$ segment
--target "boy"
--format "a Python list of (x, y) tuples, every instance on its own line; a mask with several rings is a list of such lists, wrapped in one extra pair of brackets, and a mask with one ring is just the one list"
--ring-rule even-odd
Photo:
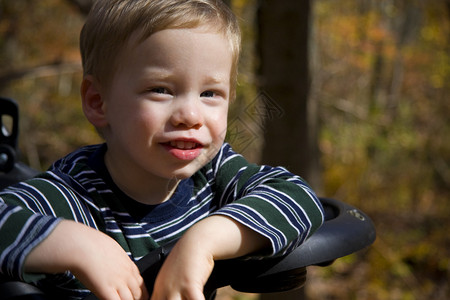
[[(45, 173), (36, 178), (7, 189), (0, 194), (0, 260), (2, 273), (38, 284), (41, 288), (59, 297), (80, 299), (90, 290), (101, 299), (176, 299), (203, 299), (202, 289), (216, 261), (246, 255), (280, 255), (296, 247), (318, 228), (323, 220), (322, 209), (316, 196), (302, 180), (284, 169), (249, 164), (224, 142), (229, 102), (234, 98), (240, 42), (239, 28), (235, 17), (221, 0), (97, 0), (81, 33), (81, 49), (84, 73), (81, 91), (83, 112), (105, 140), (105, 144), (84, 147), (58, 161)], [(148, 295), (142, 280), (134, 263), (151, 250), (175, 239), (180, 239), (159, 272), (152, 295)]]

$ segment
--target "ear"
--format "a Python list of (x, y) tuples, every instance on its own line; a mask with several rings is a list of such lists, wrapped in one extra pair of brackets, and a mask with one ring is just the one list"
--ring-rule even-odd
[(104, 127), (108, 124), (106, 116), (106, 104), (103, 97), (100, 89), (100, 85), (96, 79), (92, 75), (88, 75), (83, 78), (81, 86), (82, 109), (86, 117), (96, 128), (100, 128)]

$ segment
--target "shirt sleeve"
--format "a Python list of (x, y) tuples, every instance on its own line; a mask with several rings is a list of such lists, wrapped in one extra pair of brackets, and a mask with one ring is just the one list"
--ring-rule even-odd
[(6, 275), (10, 278), (25, 280), (23, 271), (23, 267), (25, 259), (32, 250), (49, 235), (60, 221), (58, 218), (35, 213), (26, 208), (17, 205), (5, 204), (3, 197), (0, 200), (0, 272)]
[(25, 259), (34, 248), (50, 235), (53, 230), (63, 218), (82, 222), (82, 218), (76, 218), (79, 214), (75, 206), (75, 202), (71, 205), (75, 196), (71, 193), (70, 189), (62, 184), (43, 178), (36, 178), (19, 183), (0, 192), (0, 272), (11, 278), (26, 280), (23, 268)]
[(303, 242), (316, 230), (320, 227), (324, 220), (323, 209), (317, 196), (302, 178), (289, 172), (285, 168), (279, 167), (260, 166), (248, 163), (241, 155), (235, 153), (226, 143), (214, 160), (212, 161), (218, 195), (221, 208), (213, 214), (227, 216), (268, 238), (272, 246), (272, 255), (281, 255), (291, 251)]

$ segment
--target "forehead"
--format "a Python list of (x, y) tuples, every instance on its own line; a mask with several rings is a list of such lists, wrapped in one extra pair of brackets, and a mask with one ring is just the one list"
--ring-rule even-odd
[(233, 35), (227, 31), (225, 27), (218, 21), (218, 23), (208, 23), (204, 24), (200, 23), (179, 25), (180, 26), (170, 25), (158, 29), (148, 30), (144, 27), (136, 30), (130, 35), (129, 42), (130, 45), (135, 46), (140, 43), (141, 43), (147, 39), (151, 36), (158, 33), (158, 32), (170, 30), (190, 31), (201, 32), (210, 34), (214, 34), (221, 35), (229, 43), (232, 50), (235, 48)]
[[(195, 49), (200, 52), (204, 52), (211, 51), (213, 47), (216, 55), (232, 55), (232, 48), (227, 37), (223, 33), (216, 30), (212, 30), (208, 27), (197, 27), (193, 28), (184, 28), (166, 29), (158, 31), (143, 39), (142, 36), (139, 32), (132, 35), (129, 40), (124, 46), (123, 49), (130, 54), (138, 52), (143, 52), (152, 53), (153, 56), (164, 56), (169, 49), (173, 53), (177, 53), (181, 55), (189, 50)], [(214, 47), (214, 44), (220, 44), (220, 47)]]
[(145, 39), (142, 42), (138, 34), (131, 37), (129, 42), (123, 48), (118, 60), (119, 71), (132, 68), (136, 71), (142, 71), (150, 67), (170, 70), (169, 72), (182, 69), (191, 68), (192, 72), (197, 71), (210, 72), (215, 69), (219, 77), (225, 76), (229, 77), (232, 69), (233, 59), (231, 47), (223, 34), (200, 27), (189, 29), (167, 29), (156, 32)]

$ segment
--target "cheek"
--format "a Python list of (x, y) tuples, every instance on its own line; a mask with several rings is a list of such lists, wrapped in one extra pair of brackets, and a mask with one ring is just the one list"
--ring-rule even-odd
[(227, 130), (227, 111), (223, 111), (223, 112), (210, 120), (210, 128), (211, 132), (214, 136), (214, 139), (216, 139), (218, 143), (222, 143), (225, 138)]
[(122, 127), (123, 134), (128, 136), (128, 138), (135, 138), (139, 139), (143, 142), (149, 138), (150, 136), (154, 135), (156, 131), (160, 129), (161, 125), (162, 114), (155, 113), (155, 110), (145, 105), (139, 104), (141, 105), (130, 105), (127, 107), (122, 107), (122, 111), (118, 111), (117, 114), (121, 116), (119, 120), (117, 120), (117, 126)]
[(166, 121), (162, 112), (158, 113), (153, 110), (146, 109), (141, 107), (139, 110), (134, 113), (134, 118), (130, 121), (134, 122), (134, 126), (136, 131), (141, 132), (145, 132), (148, 134), (153, 134), (158, 131), (163, 130)]

